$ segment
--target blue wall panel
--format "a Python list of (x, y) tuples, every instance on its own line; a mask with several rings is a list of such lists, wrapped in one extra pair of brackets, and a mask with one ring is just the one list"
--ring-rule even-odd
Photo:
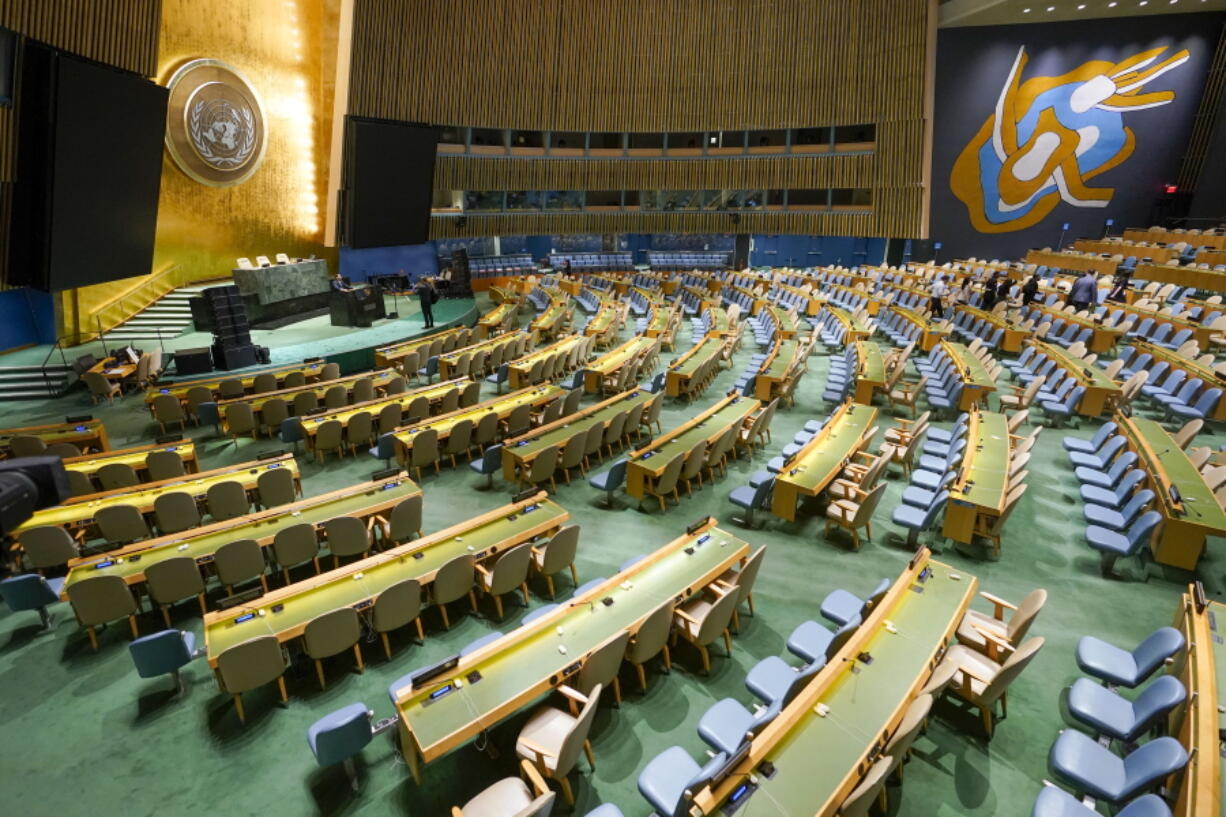
[(53, 344), (56, 339), (53, 295), (49, 293), (25, 288), (0, 291), (0, 351), (33, 344)]
[(438, 261), (435, 248), (432, 244), (423, 244), (361, 249), (341, 248), (340, 263), (341, 273), (355, 282), (366, 281), (373, 276), (383, 274), (394, 274), (402, 270), (415, 278), (422, 275), (435, 275), (438, 271)]

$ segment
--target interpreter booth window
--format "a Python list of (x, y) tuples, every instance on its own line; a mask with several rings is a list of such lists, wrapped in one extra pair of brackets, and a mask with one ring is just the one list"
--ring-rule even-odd
[(464, 194), (464, 211), (483, 212), (495, 212), (503, 210), (504, 193), (500, 191), (469, 191)]
[(830, 151), (833, 132), (831, 128), (820, 127), (822, 128), (805, 128), (793, 130), (791, 138), (791, 153), (824, 153)]
[(585, 195), (586, 199), (586, 209), (591, 210), (618, 210), (621, 206), (621, 199), (622, 195), (621, 191), (613, 190), (615, 191), (586, 191)]
[(589, 155), (598, 156), (619, 156), (623, 154), (625, 145), (625, 134), (618, 132), (594, 132), (589, 134)]
[(822, 189), (815, 190), (811, 189), (794, 189), (787, 192), (787, 203), (788, 209), (824, 209), (828, 208), (829, 191)]
[(732, 131), (715, 131), (706, 133), (706, 151), (708, 155), (725, 155), (744, 154), (746, 146), (746, 132), (742, 130)]
[(439, 130), (438, 153), (464, 153), (466, 150), (467, 128), (444, 126)]
[(704, 133), (696, 132), (679, 132), (675, 133), (668, 133), (666, 136), (667, 154), (677, 156), (699, 156), (703, 154), (704, 148)]
[(475, 153), (501, 155), (506, 155), (506, 131), (495, 129), (472, 128), (471, 133), (471, 143), (470, 152)]
[(633, 156), (638, 155), (653, 156), (662, 154), (664, 146), (664, 133), (629, 133), (628, 138), (629, 154)]
[(585, 153), (587, 134), (582, 132), (554, 131), (549, 134), (549, 151), (551, 155), (568, 156), (581, 156)]
[(842, 126), (835, 128), (835, 134), (836, 150), (843, 151), (870, 150), (875, 146), (875, 124), (861, 124), (859, 125)]
[(782, 153), (786, 152), (787, 130), (749, 130), (748, 135), (748, 149), (750, 153), (759, 153), (763, 154)]
[(544, 133), (536, 131), (513, 130), (510, 136), (511, 154), (516, 155), (544, 155)]
[(545, 191), (540, 193), (541, 209), (553, 211), (574, 211), (583, 209), (584, 204), (582, 191)]
[(507, 211), (542, 210), (541, 204), (542, 198), (545, 194), (538, 191), (508, 191), (506, 195), (506, 207)]

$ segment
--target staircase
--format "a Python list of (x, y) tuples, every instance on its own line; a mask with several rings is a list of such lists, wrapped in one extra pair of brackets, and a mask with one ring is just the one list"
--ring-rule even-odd
[(22, 399), (41, 399), (62, 394), (69, 384), (70, 367), (62, 364), (48, 363), (46, 380), (43, 374), (43, 368), (38, 365), (10, 366), (0, 366), (0, 401)]
[(110, 346), (126, 345), (130, 342), (156, 340), (160, 337), (167, 340), (176, 336), (191, 327), (192, 321), (188, 300), (196, 296), (205, 288), (218, 285), (216, 281), (203, 284), (184, 287), (173, 290), (120, 325), (106, 332), (106, 340)]

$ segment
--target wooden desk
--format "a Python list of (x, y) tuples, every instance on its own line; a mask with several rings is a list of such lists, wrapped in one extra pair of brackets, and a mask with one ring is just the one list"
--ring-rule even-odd
[[(408, 355), (417, 351), (428, 350), (431, 344), (437, 340), (445, 342), (448, 338), (454, 337), (458, 338), (461, 333), (468, 331), (465, 327), (456, 327), (444, 331), (376, 348), (374, 353), (376, 367), (381, 368), (395, 366)], [(424, 358), (420, 363), (424, 365)]]
[(952, 360), (964, 385), (959, 402), (959, 411), (968, 411), (982, 401), (986, 402), (986, 394), (996, 391), (996, 383), (980, 359), (973, 354), (966, 345), (946, 340), (940, 343)]
[(400, 393), (317, 413), (307, 417), (299, 418), (306, 449), (313, 450), (316, 435), (321, 424), (331, 420), (338, 420), (346, 429), (350, 420), (357, 414), (363, 412), (369, 413), (376, 424), (380, 413), (387, 405), (396, 404), (401, 405), (402, 413), (406, 412), (412, 403), (419, 398), (424, 397), (429, 401), (431, 414), (435, 413), (447, 394), (453, 391), (460, 391), (471, 382), (466, 378), (457, 378), (452, 380), (442, 381), (426, 386)]
[(1071, 355), (1061, 347), (1032, 339), (1027, 342), (1056, 363), (1058, 367), (1070, 373), (1076, 382), (1086, 390), (1077, 407), (1078, 413), (1082, 416), (1097, 417), (1117, 403), (1121, 394), (1121, 385), (1106, 375), (1105, 371)]
[(1007, 417), (1002, 413), (975, 411), (970, 415), (967, 433), (967, 446), (958, 477), (950, 487), (950, 495), (946, 507), (942, 536), (970, 545), (975, 532), (986, 527), (1003, 512), (1008, 490), (1008, 477), (1011, 450)]
[[(1156, 495), (1153, 507), (1162, 513), (1164, 520), (1149, 543), (1155, 561), (1187, 570), (1195, 570), (1208, 536), (1226, 536), (1226, 516), (1200, 472), (1170, 435), (1158, 422), (1134, 416), (1130, 418), (1118, 413), (1113, 418), (1121, 433), (1128, 439), (1130, 448), (1138, 454), (1139, 465), (1148, 473), (1147, 482)], [(1171, 498), (1170, 487), (1176, 485), (1182, 500), (1176, 502)]]
[(922, 351), (929, 352), (949, 335), (949, 329), (943, 323), (927, 319), (913, 310), (899, 306), (891, 305), (890, 310), (900, 315), (903, 319), (917, 327), (921, 331), (917, 344)]
[(471, 420), (475, 426), (483, 415), (491, 412), (497, 414), (500, 420), (504, 420), (518, 407), (525, 405), (538, 409), (552, 401), (565, 396), (566, 390), (549, 382), (510, 393), (449, 413), (426, 419), (416, 424), (403, 427), (394, 432), (398, 459), (403, 464), (409, 464), (414, 436), (424, 429), (433, 428), (438, 434), (440, 457), (445, 441), (456, 424), (465, 418)]
[(1220, 750), (1219, 731), (1223, 726), (1222, 708), (1226, 701), (1226, 605), (1212, 601), (1199, 610), (1194, 600), (1194, 591), (1190, 588), (1182, 596), (1173, 624), (1184, 636), (1188, 649), (1178, 655), (1171, 673), (1182, 681), (1188, 693), (1186, 704), (1175, 709), (1168, 718), (1168, 734), (1176, 736), (1190, 756), (1189, 764), (1181, 775), (1176, 776), (1179, 786), (1173, 814), (1177, 817), (1221, 817), (1226, 806), (1222, 800), (1222, 781), (1226, 774), (1226, 759)]
[(568, 296), (563, 292), (550, 293), (551, 303), (532, 320), (529, 326), (529, 331), (536, 332), (541, 338), (552, 338), (557, 334), (564, 319), (570, 311), (571, 305)]
[[(1083, 329), (1088, 328), (1092, 330), (1092, 334), (1088, 347), (1089, 351), (1101, 354), (1112, 349), (1123, 336), (1123, 330), (1117, 326), (1108, 326), (1093, 319), (1081, 318), (1070, 312), (1065, 312), (1061, 306), (1039, 306), (1033, 303), (1031, 307), (1036, 309), (1046, 317), (1038, 319), (1040, 323), (1050, 320), (1054, 325), (1055, 319), (1063, 319), (1065, 324), (1074, 323)], [(1111, 303), (1109, 308), (1124, 308), (1123, 304)]]
[(506, 505), (446, 529), (268, 593), (247, 604), (206, 614), (204, 621), (204, 637), (208, 663), (216, 669), (219, 653), (252, 638), (272, 634), (283, 644), (301, 636), (307, 624), (317, 616), (348, 606), (362, 611), (372, 607), (377, 597), (387, 588), (404, 580), (415, 579), (425, 588), (432, 583), (441, 567), (458, 556), (470, 554), (479, 562), (533, 539), (551, 534), (570, 518), (569, 513), (541, 492), (532, 498)]
[(647, 496), (647, 487), (657, 479), (674, 456), (687, 454), (699, 441), (706, 441), (710, 446), (732, 427), (741, 428), (754, 412), (762, 408), (762, 404), (754, 399), (734, 395), (724, 397), (709, 408), (681, 425), (658, 436), (645, 446), (631, 452), (628, 457), (626, 476), (626, 492), (639, 501)]
[(1091, 271), (1101, 275), (1110, 276), (1114, 275), (1120, 262), (1110, 257), (1105, 257), (1095, 254), (1081, 254), (1064, 251), (1060, 252), (1036, 250), (1029, 250), (1025, 257), (1025, 262), (1029, 264), (1045, 265), (1050, 268), (1081, 271)]
[(584, 375), (585, 393), (603, 393), (603, 380), (628, 365), (647, 356), (658, 347), (658, 341), (644, 336), (633, 336), (619, 346), (609, 351), (587, 364)]
[(775, 305), (769, 304), (766, 308), (775, 320), (776, 330), (775, 334), (785, 339), (790, 339), (794, 338), (798, 335), (799, 329), (796, 318), (791, 311)]
[[(530, 623), (521, 626), (483, 648), (460, 658), (455, 668), (415, 689), (403, 688), (395, 694), (403, 754), (414, 778), (420, 782), (421, 766), (476, 737), (571, 678), (596, 649), (627, 630), (634, 632), (659, 605), (691, 597), (747, 556), (750, 545), (720, 528), (712, 518), (695, 532), (678, 538), (601, 584)], [(475, 670), (481, 679), (472, 684), (468, 678)]]
[[(1155, 325), (1165, 323), (1171, 325), (1171, 337), (1184, 329), (1192, 330), (1192, 338), (1196, 340), (1202, 351), (1211, 349), (1209, 338), (1215, 332), (1208, 325), (1193, 322), (1174, 316), (1161, 314), (1156, 310), (1140, 307), (1129, 304), (1112, 303), (1109, 308), (1114, 309), (1120, 309), (1135, 317), (1138, 324), (1146, 318), (1153, 318)], [(1218, 273), (1224, 276), (1226, 281), (1226, 273)]]
[(714, 334), (707, 334), (679, 357), (670, 363), (666, 373), (665, 392), (669, 397), (678, 397), (691, 393), (690, 382), (706, 365), (718, 365), (714, 363), (724, 352), (726, 341)]
[[(749, 753), (714, 789), (709, 785), (696, 793), (694, 804), (701, 815), (725, 814), (729, 798), (741, 791), (749, 774), (756, 774), (758, 784), (737, 807), (737, 817), (834, 817), (846, 796), (857, 786), (931, 674), (971, 602), (979, 583), (975, 577), (932, 559), (926, 548), (915, 564), (904, 570), (880, 603), (846, 643), (781, 714), (753, 739)], [(776, 771), (768, 778), (759, 768), (767, 760)], [(867, 652), (873, 659), (868, 665), (856, 657)], [(816, 710), (821, 703), (829, 712), (823, 717)]]
[(471, 356), (478, 351), (483, 350), (489, 353), (500, 347), (504, 348), (513, 343), (517, 342), (528, 334), (518, 330), (515, 332), (506, 332), (495, 337), (489, 338), (464, 347), (459, 347), (450, 352), (438, 355), (438, 374), (441, 379), (451, 379), (456, 377), (455, 370), (458, 365), (460, 357), (466, 354)]
[(368, 372), (326, 381), (317, 381), (305, 386), (244, 396), (230, 399), (217, 401), (218, 412), (222, 419), (222, 429), (228, 432), (228, 427), (225, 420), (226, 410), (229, 406), (242, 403), (249, 404), (254, 415), (259, 419), (265, 403), (273, 399), (279, 399), (285, 402), (292, 414), (294, 397), (299, 393), (310, 392), (314, 393), (318, 401), (322, 403), (328, 390), (338, 386), (345, 388), (347, 401), (351, 399), (354, 386), (359, 380), (370, 379), (375, 390), (380, 393), (395, 379), (404, 377), (399, 371), (390, 368), (372, 372)]
[(676, 305), (670, 306), (655, 303), (652, 307), (651, 315), (643, 334), (650, 338), (657, 338), (666, 332), (674, 316), (679, 313), (680, 307)]
[(829, 293), (844, 293), (853, 297), (865, 299), (864, 310), (870, 316), (877, 316), (886, 304), (885, 299), (866, 290), (840, 284), (824, 284), (821, 288), (821, 292), (829, 304)]
[(637, 388), (633, 388), (546, 425), (541, 426), (515, 438), (504, 441), (502, 451), (503, 473), (505, 479), (512, 482), (516, 481), (520, 473), (526, 473), (540, 451), (550, 446), (558, 446), (560, 452), (567, 441), (577, 434), (586, 434), (595, 424), (605, 429), (615, 416), (637, 406), (649, 403), (656, 395)]
[(586, 336), (597, 336), (612, 332), (616, 332), (620, 323), (620, 316), (626, 305), (607, 297), (602, 297), (599, 309), (587, 324), (583, 331)]
[(165, 383), (147, 390), (145, 400), (152, 414), (152, 403), (160, 394), (175, 394), (185, 405), (187, 392), (191, 389), (199, 386), (207, 388), (212, 394), (214, 400), (220, 399), (220, 384), (224, 381), (239, 380), (246, 391), (251, 392), (254, 386), (254, 381), (257, 376), (265, 374), (274, 374), (282, 385), (287, 374), (300, 371), (309, 382), (319, 378), (325, 363), (321, 360), (311, 364), (295, 364), (250, 371), (241, 375), (227, 376), (214, 376), (190, 380), (181, 380), (170, 383)]
[(730, 335), (733, 328), (726, 309), (717, 304), (709, 304), (702, 312), (707, 322), (707, 335), (719, 338), (724, 338)]
[(844, 340), (846, 344), (868, 339), (873, 331), (861, 320), (846, 310), (827, 303), (824, 308), (836, 318), (843, 326), (846, 332)]
[(102, 420), (96, 418), (84, 421), (11, 428), (0, 430), (0, 457), (6, 458), (12, 456), (9, 448), (12, 438), (18, 436), (32, 436), (40, 438), (48, 445), (63, 442), (75, 445), (84, 452), (96, 451), (103, 452), (110, 450), (107, 432)]
[(778, 284), (777, 289), (788, 292), (796, 296), (802, 300), (803, 305), (806, 316), (813, 317), (817, 316), (820, 312), (822, 306), (826, 303), (826, 299), (816, 292), (806, 291), (798, 287), (785, 284)]
[(1124, 231), (1124, 239), (1132, 241), (1158, 243), (1174, 243), (1185, 242), (1192, 246), (1201, 247), (1212, 247), (1218, 249), (1226, 249), (1226, 233), (1212, 233), (1190, 234), (1186, 232), (1176, 232), (1160, 228), (1129, 228)]
[(1197, 254), (1195, 258), (1197, 264), (1208, 264), (1212, 266), (1226, 265), (1226, 250), (1222, 249), (1202, 249)]
[(571, 334), (560, 339), (549, 345), (537, 349), (513, 361), (508, 361), (508, 381), (510, 389), (518, 389), (533, 385), (528, 381), (533, 365), (538, 361), (543, 361), (557, 354), (568, 354), (577, 346), (588, 343), (586, 337), (576, 334)]
[(789, 375), (806, 358), (809, 346), (796, 338), (784, 339), (777, 337), (767, 357), (761, 365), (756, 375), (754, 396), (761, 401), (767, 402), (779, 396)]
[(482, 339), (498, 333), (504, 328), (505, 323), (509, 329), (513, 326), (519, 303), (511, 302), (505, 302), (496, 306), (481, 317), (478, 322), (478, 336)]
[(838, 407), (825, 425), (785, 466), (786, 470), (776, 476), (771, 509), (772, 513), (788, 521), (796, 521), (798, 502), (804, 497), (814, 497), (824, 491), (863, 446), (863, 434), (872, 427), (877, 417), (877, 409), (848, 401)]
[(962, 304), (955, 306), (956, 310), (967, 314), (978, 320), (984, 321), (991, 325), (994, 329), (998, 328), (1003, 330), (1000, 347), (1003, 351), (1016, 354), (1022, 350), (1023, 341), (1033, 334), (1033, 330), (1025, 330), (1007, 319), (1000, 316), (969, 305)]
[(1178, 286), (1191, 287), (1200, 290), (1221, 293), (1226, 292), (1226, 272), (1220, 270), (1206, 269), (1184, 266), (1142, 263), (1137, 265), (1134, 278), (1151, 281), (1174, 284)]
[(87, 371), (89, 372), (103, 375), (110, 383), (118, 383), (134, 375), (138, 368), (138, 364), (127, 363), (117, 364), (109, 366), (106, 365), (107, 361), (103, 360), (98, 362)]
[(1206, 388), (1223, 388), (1224, 394), (1208, 418), (1215, 420), (1226, 420), (1226, 379), (1216, 373), (1212, 368), (1201, 365), (1178, 354), (1173, 350), (1158, 347), (1144, 341), (1134, 340), (1130, 344), (1135, 347), (1137, 355), (1147, 353), (1152, 355), (1151, 365), (1159, 361), (1166, 361), (1171, 368), (1180, 369), (1187, 373), (1187, 380), (1198, 378), (1204, 382)]
[(132, 505), (142, 513), (152, 513), (155, 500), (163, 494), (174, 492), (186, 492), (199, 501), (203, 500), (209, 488), (222, 482), (234, 481), (240, 483), (248, 492), (256, 490), (259, 476), (271, 470), (285, 468), (293, 474), (297, 491), (301, 492), (300, 477), (297, 464), (292, 454), (285, 453), (273, 458), (234, 464), (194, 474), (108, 491), (74, 497), (62, 504), (35, 511), (31, 517), (15, 529), (14, 534), (20, 538), (20, 533), (35, 527), (54, 525), (74, 530), (91, 526), (100, 508), (118, 505)]
[(884, 359), (877, 343), (870, 341), (858, 341), (855, 345), (858, 363), (854, 401), (867, 406), (871, 406), (876, 390), (885, 388), (886, 376)]
[(240, 517), (176, 533), (137, 542), (105, 554), (71, 561), (61, 597), (66, 600), (68, 587), (77, 581), (97, 575), (118, 575), (130, 586), (145, 582), (145, 570), (151, 565), (170, 558), (185, 556), (195, 559), (201, 565), (210, 563), (217, 549), (226, 543), (247, 538), (255, 539), (263, 548), (268, 548), (279, 531), (298, 524), (311, 524), (320, 531), (325, 521), (341, 516), (352, 516), (363, 520), (390, 512), (401, 501), (421, 494), (421, 489), (403, 474), (381, 480), (359, 484)]
[[(98, 470), (105, 465), (116, 463), (130, 465), (137, 473), (138, 477), (147, 477), (146, 459), (150, 453), (158, 451), (168, 451), (177, 454), (182, 461), (186, 473), (196, 473), (199, 469), (197, 455), (193, 441), (188, 440), (171, 443), (147, 445), (110, 451), (103, 453), (63, 459), (63, 463), (66, 470), (80, 473), (94, 481)], [(94, 486), (100, 488), (100, 484), (95, 481)]]
[(1103, 240), (1077, 239), (1073, 244), (1074, 249), (1080, 252), (1098, 254), (1106, 253), (1122, 255), (1126, 258), (1131, 256), (1139, 259), (1148, 258), (1157, 263), (1165, 263), (1180, 256), (1180, 251), (1167, 247), (1154, 244), (1142, 244), (1130, 242)]

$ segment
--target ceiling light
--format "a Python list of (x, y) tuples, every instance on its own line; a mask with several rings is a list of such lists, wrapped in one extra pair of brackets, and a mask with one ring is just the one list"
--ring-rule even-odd
[(1029, 8), (1024, 8), (1023, 11), (1023, 13), (1030, 13), (1031, 9)]
[(1049, 13), (1055, 10), (1055, 8), (1054, 6), (1050, 6), (1046, 9), (1048, 13)]
[(1080, 4), (1077, 6), (1077, 10), (1083, 10), (1087, 7), (1086, 6), (1085, 4)]
[(1113, 8), (1118, 4), (1114, 0), (1113, 1), (1108, 3), (1108, 8)]
[(1148, 0), (1140, 0), (1139, 5), (1140, 6), (1145, 6), (1148, 4)]

